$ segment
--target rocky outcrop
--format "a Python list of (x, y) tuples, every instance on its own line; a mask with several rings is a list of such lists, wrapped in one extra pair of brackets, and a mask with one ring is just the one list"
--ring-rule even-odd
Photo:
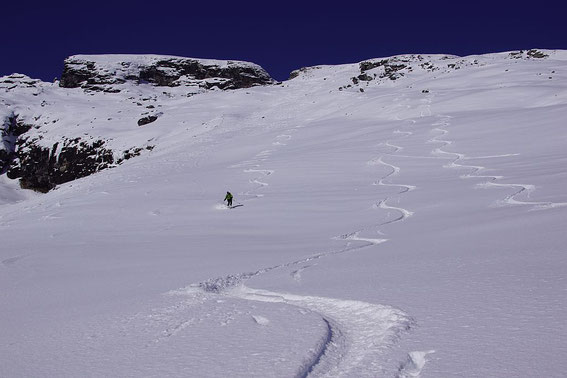
[(57, 185), (80, 178), (110, 167), (114, 165), (114, 155), (112, 151), (104, 147), (105, 143), (102, 139), (90, 142), (85, 141), (80, 138), (66, 139), (59, 143), (55, 143), (51, 148), (42, 146), (36, 139), (19, 138), (16, 143), (15, 158), (8, 168), (7, 175), (10, 179), (19, 179), (21, 188), (31, 189), (41, 192), (46, 192), (52, 189)]
[(298, 69), (291, 72), (289, 76), (289, 80), (291, 80), (301, 76), (306, 77), (310, 76), (314, 71), (322, 69), (322, 66), (313, 66), (311, 67), (302, 67)]
[(6, 118), (0, 127), (0, 137), (1, 135), (0, 144), (0, 174), (6, 173), (16, 156), (16, 144), (19, 136), (29, 131), (32, 126), (24, 123), (17, 119), (19, 118), (13, 114)]
[(12, 121), (9, 117), (0, 127), (0, 134), (1, 138), (0, 149), (0, 174), (4, 173), (6, 170), (10, 161), (12, 160), (14, 151), (14, 138), (11, 132)]
[[(356, 86), (364, 85), (368, 86), (370, 82), (374, 81), (380, 83), (395, 81), (402, 78), (416, 70), (422, 70), (430, 72), (441, 70), (439, 63), (448, 60), (452, 61), (459, 57), (448, 55), (401, 55), (388, 58), (372, 59), (363, 61), (358, 64), (359, 74), (350, 78), (352, 83), (338, 88), (342, 90)], [(459, 69), (458, 63), (445, 65), (444, 68)], [(359, 88), (361, 92), (365, 91), (361, 88)]]
[(133, 147), (120, 153), (107, 148), (105, 140), (91, 138), (87, 140), (80, 137), (70, 138), (63, 137), (60, 141), (48, 147), (43, 140), (41, 136), (31, 137), (26, 134), (32, 127), (39, 127), (24, 123), (17, 115), (12, 115), (2, 124), (2, 143), (0, 150), (0, 162), (1, 174), (5, 173), (9, 179), (19, 179), (20, 186), (25, 189), (30, 189), (40, 192), (48, 192), (58, 185), (84, 177), (108, 168), (114, 167), (131, 158), (140, 155), (144, 150), (151, 151), (155, 146)]
[(158, 116), (154, 115), (149, 115), (142, 118), (137, 121), (138, 126), (143, 126), (153, 122), (157, 120), (158, 118)]
[(36, 79), (32, 79), (25, 75), (15, 73), (7, 76), (0, 77), (0, 89), (4, 89), (4, 90), (8, 91), (12, 90), (16, 88), (37, 88), (42, 82)]
[[(366, 81), (370, 81), (376, 78), (381, 79), (388, 79), (394, 81), (404, 76), (407, 72), (411, 72), (413, 69), (412, 65), (420, 65), (420, 67), (426, 70), (431, 70), (430, 64), (422, 55), (404, 55), (383, 59), (376, 59), (364, 61), (359, 63), (360, 75), (356, 78), (359, 80)], [(380, 70), (375, 70), (371, 77), (367, 72), (375, 69), (380, 67)]]
[(225, 89), (236, 89), (276, 83), (266, 71), (257, 65), (245, 62), (196, 59), (168, 56), (144, 55), (110, 55), (88, 56), (79, 55), (70, 57), (65, 60), (64, 70), (59, 85), (66, 88), (74, 88), (79, 87), (89, 90), (112, 92), (120, 91), (120, 85), (130, 81), (137, 84), (148, 83), (158, 86), (165, 86), (172, 87), (185, 85), (208, 89), (214, 88)]
[(542, 51), (535, 49), (531, 49), (526, 51), (522, 50), (514, 52), (509, 52), (509, 57), (515, 59), (543, 59), (548, 57), (550, 56), (546, 53)]
[(5, 173), (9, 165), (9, 164), (13, 158), (13, 152), (9, 150), (4, 148), (0, 148), (0, 174), (1, 174)]

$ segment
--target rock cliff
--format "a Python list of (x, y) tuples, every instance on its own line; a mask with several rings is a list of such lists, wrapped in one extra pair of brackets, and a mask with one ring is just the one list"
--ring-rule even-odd
[(120, 91), (120, 85), (129, 82), (138, 84), (149, 83), (158, 86), (174, 87), (179, 86), (194, 86), (206, 89), (216, 88), (223, 89), (234, 89), (247, 88), (257, 85), (267, 85), (275, 82), (265, 70), (257, 65), (245, 62), (196, 59), (171, 56), (147, 55), (78, 55), (69, 57), (65, 61), (64, 69), (59, 86), (66, 88), (73, 88), (80, 87), (85, 89), (112, 92)]

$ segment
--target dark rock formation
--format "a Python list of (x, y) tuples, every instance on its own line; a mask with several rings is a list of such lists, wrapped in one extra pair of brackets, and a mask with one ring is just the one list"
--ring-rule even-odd
[[(123, 152), (123, 156), (117, 160), (117, 164), (120, 164), (126, 160), (141, 155), (141, 154), (144, 149), (139, 147), (134, 147), (136, 148), (131, 148)], [(145, 149), (149, 151), (153, 150), (155, 146), (146, 146)]]
[(85, 140), (79, 137), (73, 138), (65, 138), (49, 147), (41, 143), (42, 137), (29, 137), (26, 133), (34, 126), (25, 123), (15, 114), (6, 119), (0, 127), (2, 134), (2, 144), (0, 144), (0, 173), (11, 179), (19, 179), (21, 188), (30, 189), (45, 193), (59, 185), (115, 166), (133, 157), (138, 156), (145, 150), (150, 152), (155, 146), (133, 147), (122, 152), (122, 157), (115, 159), (115, 152), (106, 147), (106, 141), (99, 139)]
[(153, 122), (157, 120), (159, 118), (155, 115), (149, 115), (138, 120), (137, 122), (138, 126), (142, 126)]
[(222, 89), (233, 89), (246, 88), (258, 85), (274, 84), (275, 82), (264, 69), (254, 64), (243, 62), (204, 60), (166, 56), (120, 55), (82, 56), (71, 56), (66, 59), (63, 73), (59, 85), (66, 88), (74, 88), (79, 87), (91, 90), (114, 92), (120, 91), (119, 85), (127, 82), (142, 83), (150, 83), (156, 86), (167, 86), (172, 87), (184, 85), (196, 86), (207, 89), (215, 87)]
[(365, 81), (369, 81), (373, 80), (373, 77), (365, 73), (362, 74), (357, 77), (359, 79), (357, 80)]
[(522, 50), (515, 52), (508, 53), (510, 57), (516, 59), (541, 59), (549, 57), (549, 55), (542, 51), (536, 49), (532, 49), (526, 51)]
[(7, 118), (0, 127), (0, 134), (1, 138), (0, 149), (0, 174), (5, 173), (16, 156), (16, 143), (19, 136), (30, 130), (32, 126), (24, 123), (18, 119), (18, 117), (13, 114)]
[(402, 60), (395, 58), (390, 58), (377, 61), (365, 61), (360, 63), (359, 66), (361, 74), (358, 78), (362, 80), (361, 76), (365, 77), (367, 81), (374, 79), (366, 74), (364, 72), (378, 67), (383, 67), (383, 72), (379, 76), (379, 78), (388, 78), (391, 80), (395, 80), (404, 75), (398, 71), (400, 71), (408, 67), (408, 65), (400, 62)]
[(0, 174), (4, 173), (8, 167), (8, 165), (11, 161), (13, 159), (13, 155), (11, 151), (4, 149), (0, 149)]
[(41, 192), (46, 192), (52, 189), (57, 185), (80, 178), (110, 167), (114, 165), (114, 157), (112, 151), (104, 147), (105, 142), (101, 139), (90, 143), (77, 138), (64, 140), (60, 149), (60, 143), (56, 143), (50, 148), (39, 145), (37, 139), (29, 140), (21, 137), (16, 143), (16, 160), (10, 166), (7, 173), (8, 177), (12, 179), (20, 178), (20, 187), (27, 189), (31, 189)]

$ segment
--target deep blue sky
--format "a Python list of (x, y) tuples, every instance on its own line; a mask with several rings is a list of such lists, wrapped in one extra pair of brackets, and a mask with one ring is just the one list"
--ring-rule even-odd
[(10, 0), (2, 4), (0, 76), (16, 72), (49, 81), (60, 75), (65, 57), (75, 54), (132, 53), (168, 54), (190, 57), (244, 60), (260, 64), (276, 79), (285, 80), (291, 71), (300, 67), (321, 64), (353, 63), (369, 58), (406, 53), (442, 53), (466, 55), (534, 48), (567, 49), (567, 22), (558, 1), (541, 0), (536, 2), (476, 1), (360, 1), (318, 2), (306, 0), (302, 2), (238, 1), (122, 1), (44, 1), (40, 3)]

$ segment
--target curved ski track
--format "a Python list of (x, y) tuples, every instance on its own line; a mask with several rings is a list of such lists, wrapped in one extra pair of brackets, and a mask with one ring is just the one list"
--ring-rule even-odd
[[(337, 237), (337, 239), (360, 241), (365, 241), (374, 244), (379, 244), (387, 241), (389, 239), (379, 239), (365, 238), (358, 236), (365, 231), (371, 231), (378, 234), (383, 234), (380, 230), (381, 226), (390, 225), (399, 222), (401, 222), (414, 215), (413, 212), (404, 208), (389, 205), (388, 202), (392, 197), (386, 197), (373, 205), (374, 209), (392, 210), (400, 213), (397, 217), (366, 228)], [(385, 182), (385, 180), (392, 178), (400, 173), (400, 167), (394, 165), (383, 161), (384, 156), (397, 156), (397, 153), (404, 148), (394, 144), (389, 140), (380, 145), (393, 149), (391, 153), (384, 153), (378, 157), (367, 162), (369, 166), (382, 165), (391, 170), (376, 181), (371, 185), (380, 186), (396, 187), (401, 189), (395, 195), (400, 195), (415, 190), (417, 186), (406, 184), (397, 184)], [(398, 129), (392, 133), (406, 137), (413, 135), (412, 131), (403, 131)]]
[[(297, 376), (339, 376), (343, 375), (366, 376), (374, 376), (380, 369), (376, 357), (396, 340), (401, 332), (408, 330), (414, 321), (401, 311), (392, 307), (357, 301), (269, 292), (246, 287), (243, 282), (253, 277), (278, 269), (300, 266), (291, 273), (293, 279), (299, 280), (301, 272), (310, 266), (305, 264), (316, 259), (342, 253), (350, 252), (386, 242), (388, 239), (363, 237), (359, 235), (364, 229), (337, 237), (335, 239), (363, 242), (352, 246), (349, 242), (344, 248), (316, 254), (299, 260), (262, 269), (255, 272), (237, 274), (208, 280), (185, 289), (189, 291), (198, 289), (203, 292), (243, 299), (266, 302), (281, 302), (310, 310), (319, 314), (329, 328), (323, 344), (311, 363), (301, 367)], [(388, 179), (399, 174), (401, 168), (383, 161), (383, 156), (391, 154), (385, 154), (367, 163), (371, 165), (383, 165), (391, 170), (372, 184), (400, 188), (398, 194), (406, 193), (417, 188), (412, 185), (387, 183)], [(391, 197), (387, 197), (374, 204), (375, 208), (399, 212), (399, 216), (371, 227), (378, 234), (381, 226), (403, 221), (414, 214), (411, 211), (387, 204)], [(253, 168), (244, 169), (244, 173), (259, 173), (263, 176), (249, 180), (257, 187), (243, 194), (253, 197), (255, 192), (269, 184), (259, 180), (274, 173), (272, 169), (263, 169), (254, 160), (245, 163), (254, 164)], [(397, 152), (403, 148), (387, 141), (383, 145)], [(397, 130), (396, 134), (406, 137), (414, 133)], [(267, 157), (268, 153), (263, 153), (262, 158)]]
[[(261, 269), (257, 271), (210, 279), (173, 292), (174, 294), (209, 296), (223, 296), (246, 300), (272, 303), (279, 302), (317, 313), (328, 327), (316, 351), (304, 365), (298, 367), (296, 377), (314, 376), (374, 376), (381, 371), (378, 360), (381, 353), (395, 342), (399, 335), (410, 328), (414, 321), (400, 310), (387, 306), (358, 301), (274, 292), (250, 288), (244, 285), (244, 281), (274, 270), (297, 267), (291, 273), (293, 279), (300, 280), (302, 271), (309, 268), (311, 261), (325, 257), (358, 250), (383, 243), (389, 239), (361, 236), (361, 234), (371, 232), (382, 235), (381, 227), (404, 221), (413, 216), (413, 212), (402, 207), (391, 205), (392, 196), (376, 201), (372, 208), (397, 212), (398, 216), (375, 225), (339, 236), (334, 239), (356, 242), (356, 244), (347, 243), (342, 249), (322, 252), (294, 261)], [(484, 178), (488, 180), (480, 187), (504, 187), (513, 189), (513, 193), (498, 201), (497, 205), (529, 205), (537, 209), (545, 209), (567, 205), (567, 203), (519, 201), (516, 197), (523, 193), (529, 195), (536, 187), (526, 184), (507, 184), (499, 182), (505, 176), (481, 175), (482, 171), (488, 169), (483, 166), (463, 164), (465, 160), (474, 158), (458, 152), (451, 152), (444, 150), (454, 142), (443, 138), (450, 132), (446, 129), (450, 124), (450, 116), (441, 116), (441, 121), (432, 124), (432, 132), (441, 133), (426, 142), (443, 144), (431, 152), (439, 158), (451, 160), (443, 167), (448, 168), (464, 168), (471, 171), (460, 178)], [(400, 167), (385, 161), (388, 156), (415, 158), (436, 158), (432, 156), (414, 156), (397, 154), (404, 148), (387, 140), (382, 146), (393, 150), (369, 161), (367, 165), (382, 165), (390, 170), (372, 185), (399, 188), (396, 196), (415, 190), (415, 185), (391, 183), (391, 179), (400, 173)], [(249, 181), (255, 188), (240, 194), (251, 199), (263, 197), (256, 192), (269, 185), (265, 180), (276, 171), (261, 166), (274, 150), (261, 151), (254, 159), (232, 166), (236, 168), (244, 168), (244, 174), (260, 174)], [(434, 350), (408, 352), (407, 360), (401, 363), (397, 377), (418, 377), (426, 361), (426, 356)], [(432, 117), (430, 105), (432, 101), (429, 97), (420, 107), (420, 117)], [(291, 140), (290, 134), (282, 134), (272, 143), (273, 149), (286, 145), (281, 142)], [(413, 135), (412, 131), (395, 130), (394, 134), (403, 138)], [(515, 154), (484, 156), (478, 158), (503, 158)]]
[(520, 201), (515, 198), (523, 193), (529, 198), (530, 194), (535, 190), (535, 186), (530, 184), (502, 183), (497, 181), (505, 179), (505, 176), (497, 175), (485, 175), (479, 174), (483, 171), (488, 169), (484, 166), (476, 165), (461, 164), (460, 162), (468, 159), (478, 159), (501, 158), (520, 155), (518, 154), (507, 154), (487, 156), (471, 157), (461, 153), (444, 151), (443, 148), (452, 145), (453, 141), (441, 138), (447, 135), (450, 132), (446, 129), (450, 124), (450, 116), (440, 116), (442, 120), (431, 125), (435, 127), (431, 130), (441, 134), (430, 139), (429, 142), (440, 143), (444, 145), (431, 151), (438, 155), (449, 155), (455, 157), (447, 164), (443, 166), (446, 168), (461, 168), (470, 169), (469, 173), (459, 176), (464, 179), (473, 178), (484, 178), (489, 180), (485, 182), (476, 185), (481, 188), (499, 187), (512, 189), (514, 191), (502, 199), (496, 201), (496, 206), (517, 205), (527, 205), (532, 206), (532, 210), (542, 210), (565, 206), (567, 206), (567, 203), (559, 202)]
[[(222, 296), (246, 300), (272, 303), (279, 302), (317, 313), (327, 326), (327, 332), (314, 355), (303, 365), (298, 367), (297, 377), (375, 376), (385, 369), (379, 365), (379, 356), (395, 342), (401, 334), (413, 326), (414, 320), (402, 311), (393, 307), (360, 301), (272, 292), (264, 290), (250, 288), (244, 285), (244, 281), (274, 270), (297, 267), (291, 273), (292, 279), (300, 281), (302, 271), (313, 265), (308, 262), (322, 258), (358, 250), (386, 242), (389, 239), (360, 236), (364, 232), (372, 232), (382, 234), (380, 227), (404, 221), (414, 213), (404, 208), (390, 205), (391, 197), (386, 197), (376, 202), (372, 208), (398, 212), (398, 216), (360, 230), (335, 237), (335, 239), (349, 241), (343, 248), (319, 253), (294, 261), (261, 269), (254, 272), (241, 273), (207, 280), (178, 290), (174, 290), (169, 294), (196, 296), (200, 302), (205, 297), (213, 297)], [(255, 185), (253, 189), (239, 194), (249, 198), (242, 201), (263, 197), (256, 192), (270, 185), (264, 180), (276, 172), (271, 169), (266, 169), (261, 166), (274, 150), (261, 151), (253, 159), (231, 166), (233, 168), (242, 168), (245, 174), (261, 174), (250, 179), (249, 183)], [(372, 185), (399, 188), (397, 196), (415, 190), (417, 186), (406, 184), (395, 184), (388, 181), (400, 173), (400, 167), (384, 161), (385, 156), (394, 156), (403, 148), (387, 140), (382, 146), (393, 150), (367, 162), (368, 165), (382, 165), (390, 170), (371, 184)], [(293, 137), (288, 134), (280, 134), (272, 144), (276, 148), (286, 145), (281, 141), (288, 141)], [(397, 130), (393, 134), (402, 138), (411, 136), (414, 132)], [(183, 322), (171, 328), (173, 334), (191, 323)], [(288, 131), (295, 131), (296, 127)]]

